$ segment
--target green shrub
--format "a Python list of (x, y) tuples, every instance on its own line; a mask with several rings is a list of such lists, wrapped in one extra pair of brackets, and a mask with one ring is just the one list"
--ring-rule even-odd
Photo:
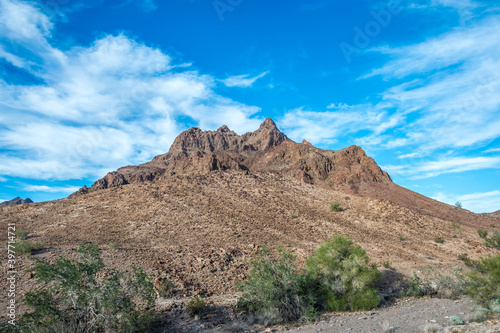
[(474, 311), (472, 312), (466, 316), (466, 320), (469, 322), (482, 322), (486, 320), (487, 319), (487, 315), (484, 312), (480, 311)]
[(330, 210), (333, 211), (339, 212), (343, 210), (341, 206), (340, 202), (336, 201), (332, 202), (331, 202), (329, 206)]
[(495, 230), (493, 233), (493, 236), (490, 237), (485, 239), (485, 245), (489, 247), (496, 248), (494, 249), (500, 250), (500, 232), (499, 232)]
[(402, 241), (406, 241), (407, 239), (407, 238), (400, 234), (399, 236), (399, 240)]
[(491, 299), (489, 303), (489, 307), (491, 310), (492, 311), (496, 313), (500, 313), (500, 299)]
[(189, 302), (186, 305), (186, 312), (188, 315), (195, 316), (195, 315), (200, 316), (204, 314), (207, 311), (208, 307), (206, 303), (206, 301), (201, 298), (195, 297), (196, 298), (191, 298)]
[(442, 243), (440, 244), (444, 243), (444, 239), (441, 237), (436, 237), (435, 240), (436, 243)]
[(480, 237), (480, 238), (485, 239), (486, 239), (488, 235), (488, 231), (486, 230), (478, 229), (477, 232)]
[(417, 297), (422, 297), (433, 293), (432, 288), (430, 288), (430, 284), (423, 280), (414, 272), (413, 277), (407, 278), (406, 279), (407, 288), (404, 291), (404, 295), (408, 296)]
[(15, 233), (16, 234), (16, 238), (22, 240), (26, 240), (28, 235), (28, 232), (26, 230), (18, 228)]
[(15, 249), (14, 249), (16, 254), (18, 255), (22, 255), (27, 256), (31, 255), (33, 252), (41, 250), (44, 248), (44, 243), (40, 241), (37, 241), (33, 243), (22, 239), (17, 239), (14, 244)]
[(455, 205), (456, 208), (462, 209), (462, 207), (463, 207), (461, 202), (456, 202)]
[(174, 287), (172, 283), (169, 279), (164, 279), (160, 280), (157, 280), (154, 285), (155, 288), (158, 293), (159, 296), (164, 298), (168, 297), (172, 294)]
[(119, 247), (119, 243), (117, 242), (111, 242), (108, 244), (109, 248), (114, 249), (118, 249)]
[(468, 276), (469, 279), (467, 291), (470, 297), (483, 306), (489, 306), (490, 301), (496, 299), (500, 299), (500, 254), (499, 254), (485, 258), (481, 258), (481, 260), (476, 263), (476, 270), (472, 271)]
[(388, 269), (392, 269), (391, 265), (389, 261), (384, 261), (380, 264), (385, 268)]
[(460, 317), (456, 316), (450, 316), (449, 319), (451, 324), (454, 325), (464, 325), (464, 322)]
[(257, 253), (256, 257), (252, 262), (253, 267), (250, 273), (248, 280), (240, 284), (239, 288), (244, 294), (238, 299), (238, 307), (242, 310), (256, 314), (259, 320), (266, 325), (287, 322), (297, 320), (315, 312), (313, 305), (314, 301), (310, 294), (309, 282), (307, 276), (297, 269), (295, 263), (296, 258), (292, 253), (282, 249), (278, 250), (278, 258), (272, 258), (270, 251), (266, 248), (262, 248)]
[(33, 310), (24, 314), (19, 321), (19, 328), (23, 332), (146, 332), (153, 319), (152, 315), (143, 311), (144, 306), (154, 306), (154, 289), (149, 277), (144, 271), (133, 267), (133, 273), (126, 275), (110, 269), (103, 274), (104, 265), (101, 258), (98, 246), (94, 244), (81, 245), (76, 251), (78, 258), (72, 260), (61, 257), (53, 264), (43, 260), (37, 260), (34, 269), (34, 275), (39, 287), (26, 293), (24, 301)]
[(329, 311), (360, 310), (366, 310), (374, 308), (378, 306), (380, 302), (380, 298), (374, 287), (379, 280), (381, 275), (374, 265), (368, 266), (369, 258), (365, 251), (359, 246), (355, 245), (351, 239), (343, 236), (334, 236), (332, 239), (322, 244), (306, 262), (310, 279), (314, 281), (319, 290), (319, 299), (324, 308)]
[(290, 217), (292, 218), (296, 218), (299, 216), (293, 212), (290, 212)]
[(494, 228), (495, 227), (497, 226), (493, 223), (490, 223), (490, 227)]

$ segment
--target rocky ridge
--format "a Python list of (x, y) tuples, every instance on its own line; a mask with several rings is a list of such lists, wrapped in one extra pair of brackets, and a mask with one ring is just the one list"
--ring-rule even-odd
[(17, 197), (9, 201), (5, 201), (0, 203), (0, 206), (4, 206), (15, 205), (33, 203), (33, 201), (29, 198), (23, 199), (19, 197)]
[(135, 183), (148, 182), (175, 175), (204, 174), (214, 171), (234, 170), (248, 172), (275, 172), (293, 177), (307, 183), (339, 188), (352, 188), (363, 182), (392, 183), (390, 176), (385, 172), (358, 146), (352, 146), (338, 151), (324, 150), (316, 148), (306, 141), (295, 143), (279, 130), (273, 120), (267, 118), (255, 132), (250, 132), (240, 136), (224, 125), (216, 131), (203, 131), (195, 127), (183, 132), (177, 137), (167, 153), (154, 157), (152, 161), (136, 166), (127, 166), (110, 173), (96, 182), (89, 189), (85, 186), (72, 195), (79, 195), (103, 189)]

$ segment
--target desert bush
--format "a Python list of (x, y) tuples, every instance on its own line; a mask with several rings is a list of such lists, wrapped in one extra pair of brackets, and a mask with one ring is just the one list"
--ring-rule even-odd
[(444, 243), (444, 239), (441, 237), (436, 237), (435, 240), (436, 243), (442, 243), (440, 244)]
[(148, 275), (142, 270), (133, 267), (133, 273), (128, 275), (112, 270), (103, 271), (104, 267), (98, 246), (94, 244), (80, 245), (76, 252), (78, 259), (71, 260), (61, 257), (53, 264), (43, 260), (37, 260), (34, 267), (34, 274), (38, 287), (29, 291), (25, 296), (24, 302), (33, 310), (24, 314), (19, 321), (19, 328), (23, 332), (147, 332), (154, 315), (143, 311), (145, 306), (152, 306), (154, 302), (154, 294), (153, 285)]
[(200, 316), (204, 314), (207, 311), (208, 307), (206, 301), (201, 298), (195, 297), (190, 299), (185, 308), (186, 309), (186, 313), (191, 316), (196, 316), (194, 315)]
[(490, 227), (494, 228), (495, 227), (497, 226), (493, 223), (490, 223)]
[(415, 272), (412, 277), (406, 279), (406, 287), (403, 292), (403, 296), (421, 297), (428, 296), (440, 298), (455, 299), (466, 293), (466, 286), (467, 284), (465, 278), (462, 273), (460, 268), (455, 268), (453, 272), (453, 276), (446, 276), (439, 274), (433, 276), (426, 279), (419, 277)]
[(429, 283), (425, 281), (421, 278), (414, 272), (412, 277), (407, 278), (406, 281), (407, 286), (405, 290), (404, 291), (404, 295), (407, 296), (417, 297), (421, 297), (432, 294), (433, 293), (432, 288), (431, 288)]
[(480, 238), (485, 239), (486, 239), (488, 235), (488, 231), (486, 230), (478, 229), (477, 232), (480, 237)]
[(174, 287), (172, 283), (169, 279), (163, 279), (155, 281), (154, 287), (160, 297), (168, 297), (172, 294)]
[(299, 216), (293, 212), (290, 212), (290, 217), (292, 218), (296, 218)]
[(389, 261), (383, 261), (381, 264), (384, 268), (388, 269), (392, 269), (392, 267)]
[(500, 313), (500, 299), (491, 299), (489, 303), (489, 309), (491, 309), (491, 311), (496, 313)]
[(15, 249), (14, 249), (17, 255), (21, 255), (28, 256), (32, 254), (33, 252), (41, 250), (44, 248), (44, 243), (40, 241), (32, 242), (30, 242), (26, 240), (21, 239), (17, 239), (14, 244)]
[(471, 322), (482, 322), (486, 320), (487, 318), (487, 316), (485, 312), (479, 311), (473, 311), (466, 316), (466, 321)]
[(352, 240), (343, 236), (335, 236), (330, 240), (324, 243), (306, 260), (307, 270), (298, 270), (295, 264), (296, 257), (290, 252), (280, 249), (276, 258), (272, 256), (268, 249), (262, 248), (257, 254), (256, 258), (252, 263), (253, 267), (247, 281), (240, 284), (239, 288), (243, 293), (238, 302), (238, 307), (243, 310), (255, 314), (265, 324), (275, 324), (297, 320), (302, 318), (309, 319), (316, 318), (318, 310), (325, 309), (329, 311), (360, 310), (367, 310), (377, 307), (380, 302), (380, 297), (374, 286), (380, 280), (381, 275), (374, 265), (368, 265), (369, 257), (362, 248), (354, 244)]
[(458, 316), (450, 316), (449, 319), (451, 324), (454, 325), (464, 325), (464, 321)]
[(455, 205), (456, 208), (462, 209), (463, 207), (461, 202), (456, 202)]
[(489, 247), (496, 248), (494, 249), (500, 250), (500, 232), (496, 231), (494, 231), (492, 236), (489, 238), (485, 238), (485, 245)]
[(28, 232), (26, 230), (19, 228), (15, 230), (16, 238), (22, 240), (26, 240), (28, 235)]
[(335, 202), (331, 202), (329, 206), (330, 210), (333, 211), (339, 212), (343, 210), (341, 206), (341, 203), (337, 201), (333, 201)]
[(292, 321), (297, 320), (314, 312), (313, 301), (309, 294), (308, 281), (307, 276), (297, 269), (295, 262), (296, 258), (292, 253), (282, 249), (279, 250), (277, 259), (272, 257), (270, 251), (266, 248), (261, 248), (257, 253), (256, 259), (252, 261), (252, 268), (248, 280), (239, 285), (239, 289), (244, 293), (238, 300), (238, 307), (243, 310), (257, 315), (260, 321), (267, 325)]
[(108, 244), (109, 248), (114, 249), (118, 249), (119, 247), (119, 243), (117, 242), (111, 242)]
[(467, 291), (470, 297), (483, 306), (489, 306), (491, 301), (495, 299), (500, 299), (500, 254), (499, 254), (485, 258), (481, 258), (476, 264), (476, 269), (468, 274), (468, 279)]
[(327, 311), (361, 310), (366, 310), (374, 308), (378, 306), (380, 302), (380, 297), (374, 287), (379, 280), (381, 276), (375, 265), (368, 265), (369, 258), (365, 251), (359, 246), (355, 245), (351, 239), (343, 236), (334, 236), (332, 239), (322, 244), (306, 262), (310, 279), (315, 282), (318, 289), (320, 303)]

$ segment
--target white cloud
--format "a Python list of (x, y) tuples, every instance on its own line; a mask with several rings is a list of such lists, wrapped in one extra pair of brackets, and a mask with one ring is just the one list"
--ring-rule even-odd
[[(206, 129), (215, 129), (222, 125), (221, 120), (231, 128), (240, 133), (256, 129), (260, 123), (259, 119), (251, 118), (260, 108), (242, 104), (219, 95), (214, 90), (216, 79), (199, 73), (184, 64), (176, 65), (174, 60), (162, 51), (137, 42), (124, 35), (104, 36), (88, 46), (76, 46), (63, 51), (51, 45), (50, 33), (53, 28), (49, 18), (27, 3), (7, 0), (0, 0), (0, 56), (30, 73), (43, 83), (24, 85), (11, 83), (8, 77), (0, 78), (0, 122), (3, 126), (0, 130), (0, 175), (16, 176), (41, 179), (77, 179), (85, 177), (98, 177), (123, 165), (136, 164), (147, 161), (157, 154), (165, 153), (182, 127), (175, 120), (179, 117), (190, 117), (196, 125)], [(16, 45), (21, 45), (22, 49), (12, 49), (11, 36), (15, 37)], [(20, 34), (23, 28), (29, 32)]]
[(490, 148), (492, 149), (488, 149), (483, 152), (487, 153), (491, 153), (500, 152), (500, 148)]
[[(445, 173), (453, 173), (486, 168), (498, 168), (498, 160), (479, 156), (464, 159), (456, 157), (449, 160), (444, 150), (451, 150), (451, 156), (470, 154), (470, 148), (479, 148), (500, 137), (500, 70), (500, 15), (485, 15), (485, 19), (466, 22), (449, 32), (413, 45), (373, 48), (373, 52), (389, 56), (386, 63), (362, 78), (376, 77), (389, 81), (391, 87), (381, 93), (381, 102), (373, 104), (363, 104), (348, 106), (341, 103), (328, 105), (328, 112), (318, 111), (303, 112), (304, 108), (289, 110), (285, 116), (284, 128), (290, 127), (294, 137), (304, 137), (311, 142), (334, 141), (348, 133), (359, 133), (355, 143), (369, 150), (398, 148), (401, 160), (411, 164), (398, 167), (397, 171), (413, 177), (430, 177)], [(476, 4), (471, 1), (460, 2), (444, 0), (433, 5), (460, 6), (475, 8)], [(435, 155), (436, 161), (421, 162), (419, 158)], [(389, 170), (395, 166), (386, 166)]]
[[(280, 127), (284, 129), (289, 137), (297, 141), (305, 139), (313, 144), (320, 143), (331, 143), (335, 142), (337, 138), (351, 133), (355, 133), (365, 130), (371, 131), (374, 135), (378, 135), (383, 132), (398, 125), (402, 119), (398, 117), (390, 116), (385, 109), (388, 105), (381, 104), (376, 106), (369, 104), (358, 105), (332, 104), (328, 106), (329, 111), (312, 111), (299, 108), (287, 111), (284, 116), (279, 122)], [(363, 144), (362, 139), (358, 139), (358, 144)]]
[(457, 202), (460, 202), (464, 208), (478, 213), (488, 213), (496, 211), (500, 209), (500, 191), (494, 190), (495, 191), (473, 193), (469, 194), (459, 195), (453, 195), (440, 192), (433, 196), (432, 197), (433, 199), (453, 205)]
[(254, 82), (263, 77), (269, 73), (268, 71), (267, 71), (252, 77), (248, 74), (233, 76), (227, 78), (221, 81), (228, 87), (240, 87), (244, 88), (252, 86)]
[(388, 165), (381, 167), (385, 170), (391, 173), (410, 177), (412, 179), (420, 179), (434, 177), (442, 174), (455, 173), (485, 169), (500, 169), (500, 157), (449, 157), (434, 161), (429, 161), (417, 162), (405, 165)]
[(80, 188), (76, 186), (52, 187), (43, 185), (28, 185), (24, 187), (24, 191), (35, 192), (56, 193), (72, 193), (78, 190)]

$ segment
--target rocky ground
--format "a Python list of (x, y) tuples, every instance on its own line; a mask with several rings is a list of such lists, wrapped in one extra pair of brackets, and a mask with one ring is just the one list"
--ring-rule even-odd
[[(252, 323), (252, 319), (229, 310), (221, 310), (219, 301), (211, 302), (210, 312), (201, 318), (193, 318), (184, 315), (182, 301), (178, 303), (158, 303), (168, 307), (173, 314), (169, 318), (167, 330), (182, 332), (257, 332), (261, 333), (272, 332), (301, 332), (306, 333), (329, 332), (350, 332), (354, 333), (377, 332), (472, 332), (495, 333), (500, 332), (500, 316), (491, 316), (481, 323), (466, 321), (473, 311), (474, 303), (469, 299), (465, 297), (457, 300), (430, 298), (417, 299), (413, 298), (393, 299), (387, 302), (377, 309), (372, 311), (348, 313), (332, 313), (324, 314), (313, 323), (296, 323), (283, 326), (265, 327), (261, 325)], [(458, 316), (464, 320), (464, 325), (451, 325), (449, 316)]]

